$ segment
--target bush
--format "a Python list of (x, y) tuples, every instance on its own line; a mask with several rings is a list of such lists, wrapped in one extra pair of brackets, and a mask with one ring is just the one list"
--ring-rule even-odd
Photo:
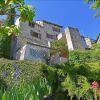
[[(73, 98), (80, 98), (84, 97), (84, 96), (87, 92), (87, 90), (89, 90), (91, 86), (91, 82), (95, 81), (94, 80), (98, 82), (99, 84), (100, 78), (100, 62), (98, 59), (97, 61), (81, 62), (82, 63), (78, 62), (71, 62), (71, 61), (64, 63), (52, 66), (45, 66), (43, 70), (44, 74), (45, 72), (45, 76), (46, 76), (49, 83), (52, 87), (53, 95), (54, 95), (53, 100), (64, 100), (70, 97), (68, 96), (71, 96)], [(78, 99), (74, 99), (72, 100), (76, 100)]]
[(76, 62), (74, 61), (79, 62), (85, 62), (83, 61), (87, 62), (86, 61), (90, 62), (96, 60), (100, 60), (100, 44), (94, 44), (92, 48), (89, 50), (87, 50), (83, 51), (85, 50), (82, 51), (78, 50), (70, 51), (69, 58), (70, 61), (73, 61)]
[[(84, 62), (83, 63), (77, 62), (72, 62), (75, 64), (71, 65), (73, 67), (71, 69), (73, 70), (70, 70), (78, 75), (81, 75), (86, 77), (88, 80), (89, 81), (93, 80), (100, 81), (100, 73), (99, 75), (100, 71), (100, 61), (98, 60), (94, 61)], [(68, 70), (68, 67), (65, 69)], [(67, 66), (66, 64), (65, 66)], [(67, 71), (67, 73), (68, 73), (68, 72)]]
[(23, 80), (27, 82), (32, 82), (39, 78), (43, 76), (43, 74), (41, 70), (43, 68), (41, 67), (45, 65), (39, 62), (27, 61), (22, 61), (10, 60), (0, 59), (0, 79), (2, 80), (8, 85), (14, 84), (15, 82), (19, 83), (18, 82), (24, 81)]

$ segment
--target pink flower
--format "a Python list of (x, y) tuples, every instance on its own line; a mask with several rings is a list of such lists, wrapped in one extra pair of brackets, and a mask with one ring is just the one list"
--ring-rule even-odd
[(96, 89), (96, 88), (100, 87), (99, 86), (98, 82), (94, 81), (93, 83), (92, 81), (92, 88)]

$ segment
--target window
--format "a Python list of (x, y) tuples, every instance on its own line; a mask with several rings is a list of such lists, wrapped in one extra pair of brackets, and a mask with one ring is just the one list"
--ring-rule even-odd
[(36, 26), (35, 25), (35, 23), (33, 22), (29, 22), (29, 26), (32, 27)]
[(38, 38), (42, 39), (41, 38), (41, 34), (39, 34), (35, 32), (32, 30), (30, 32), (31, 36)]
[(46, 57), (46, 52), (44, 51), (40, 51), (37, 49), (30, 48), (30, 54), (33, 58), (37, 59), (41, 58), (39, 59), (44, 59), (45, 55)]
[(60, 29), (55, 27), (52, 27), (53, 31), (60, 32)]
[(57, 35), (52, 35), (47, 33), (47, 38), (53, 39), (57, 39)]

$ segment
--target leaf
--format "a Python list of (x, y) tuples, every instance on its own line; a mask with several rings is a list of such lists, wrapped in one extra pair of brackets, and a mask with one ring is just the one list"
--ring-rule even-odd
[(100, 16), (100, 11), (98, 11), (95, 16), (96, 17)]
[(0, 6), (4, 6), (5, 4), (5, 0), (0, 0)]
[(35, 11), (32, 6), (28, 5), (24, 5), (20, 7), (19, 6), (20, 16), (21, 16), (20, 20), (24, 22), (26, 21), (30, 21), (31, 22), (32, 21), (34, 16), (35, 16)]
[(100, 0), (99, 0), (95, 1), (95, 2), (92, 6), (93, 9), (98, 9), (96, 8), (100, 7)]
[(12, 35), (12, 33), (10, 32), (8, 32), (8, 36)]
[[(23, 5), (24, 1), (25, 0), (10, 0), (10, 1), (8, 5), (13, 4), (19, 4), (20, 3), (21, 4), (22, 3)], [(5, 0), (5, 4), (7, 1), (9, 0)]]
[(7, 92), (4, 92), (2, 96), (2, 100), (7, 100)]

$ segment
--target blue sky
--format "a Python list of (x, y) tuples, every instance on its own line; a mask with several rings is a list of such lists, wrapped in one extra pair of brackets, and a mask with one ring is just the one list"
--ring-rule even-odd
[(90, 38), (96, 39), (97, 36), (100, 32), (100, 17), (96, 18), (94, 16), (96, 12), (96, 11), (90, 8), (89, 5), (84, 2), (84, 0), (26, 0), (26, 3), (29, 4), (30, 4), (35, 7), (36, 11), (36, 15), (35, 20), (47, 20), (61, 25), (65, 27), (70, 26), (79, 28), (80, 32), (87, 37), (92, 37)]
[[(35, 20), (45, 20), (56, 23), (57, 24), (64, 26), (65, 29), (67, 26), (71, 26), (77, 28), (78, 28), (81, 33), (82, 34), (87, 37), (89, 37), (95, 39), (96, 39), (98, 35), (100, 32), (100, 17), (95, 18), (96, 11), (92, 9), (91, 8), (89, 5), (84, 2), (84, 0), (25, 0), (26, 4), (29, 4), (33, 6), (33, 8), (34, 6), (36, 11), (36, 15), (34, 19)], [(4, 19), (4, 16), (3, 16), (1, 17), (0, 18), (3, 19)]]

